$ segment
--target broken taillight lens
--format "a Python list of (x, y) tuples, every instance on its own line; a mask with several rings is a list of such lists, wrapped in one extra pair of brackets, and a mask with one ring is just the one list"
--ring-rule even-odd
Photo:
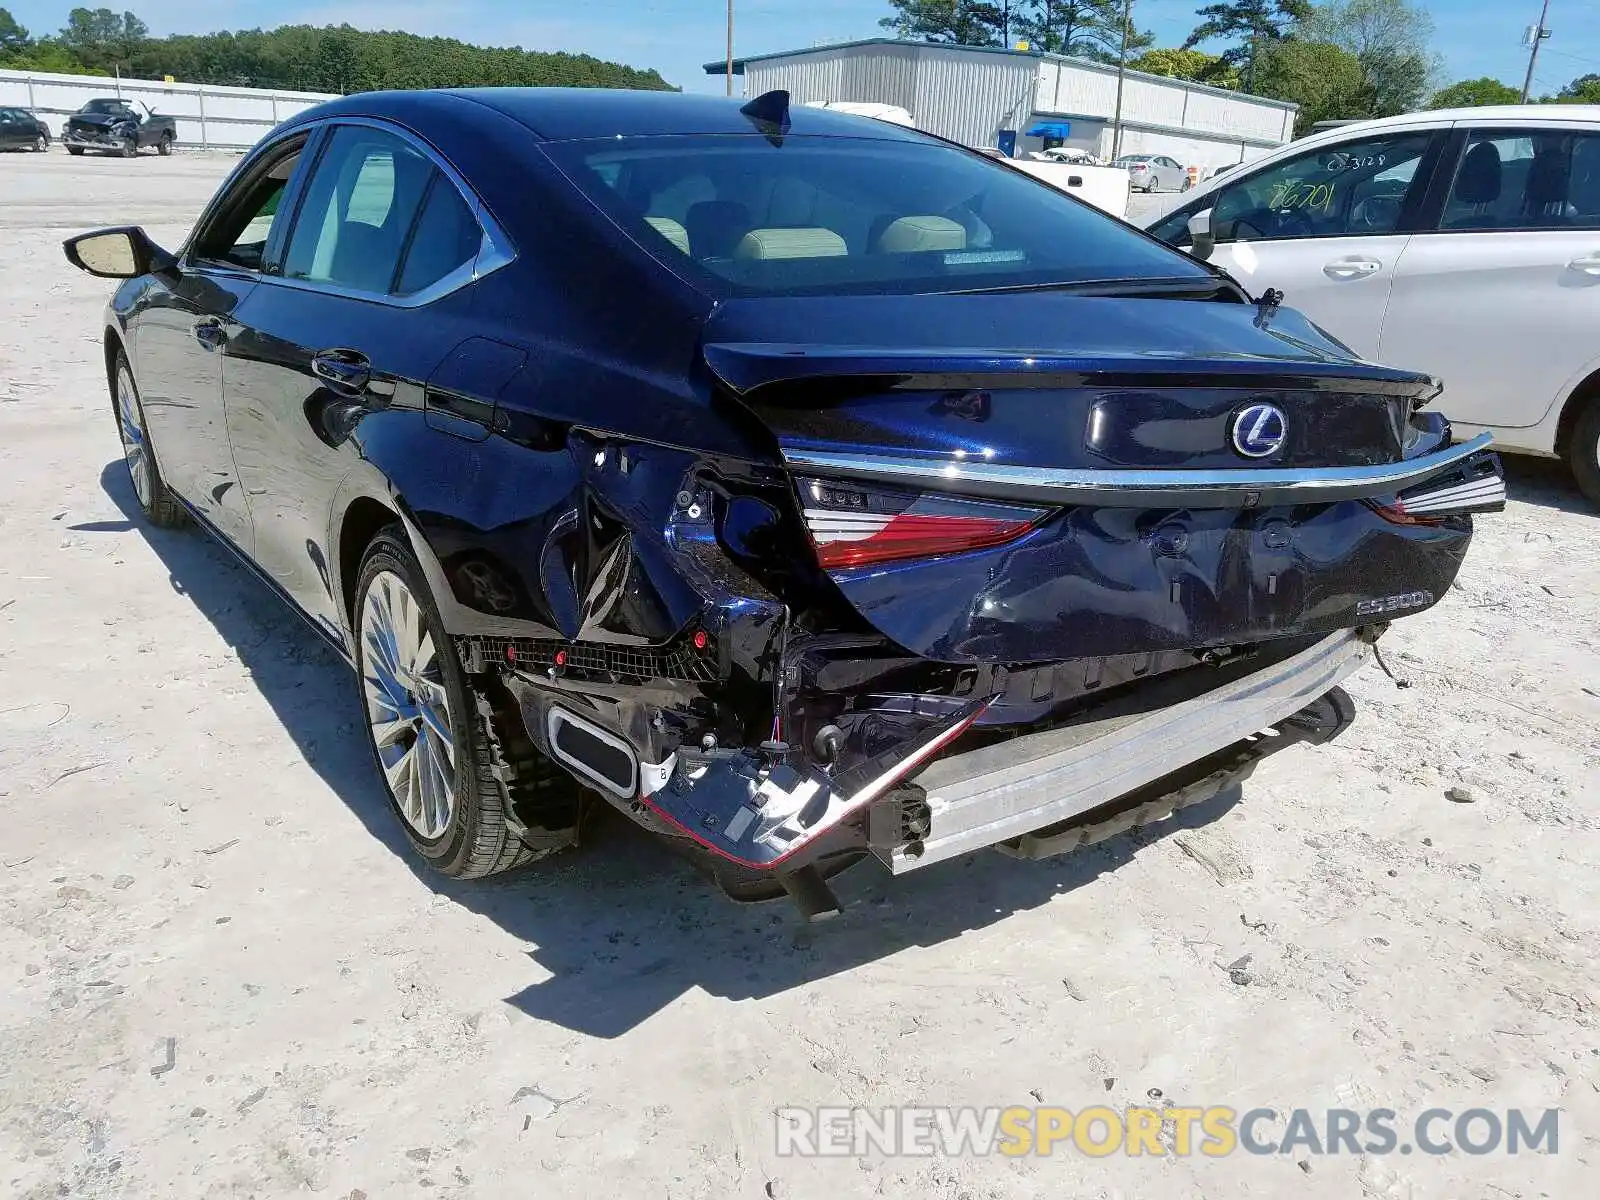
[(1021, 537), (1044, 516), (1046, 510), (930, 493), (905, 493), (848, 483), (804, 479), (799, 481), (805, 520), (817, 550), (819, 564), (826, 569), (858, 567), (900, 560), (958, 553), (1002, 545)]

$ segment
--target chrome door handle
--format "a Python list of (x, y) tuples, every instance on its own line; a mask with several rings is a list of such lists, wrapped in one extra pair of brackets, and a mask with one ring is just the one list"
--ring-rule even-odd
[(1583, 274), (1600, 277), (1600, 251), (1591, 254), (1575, 258), (1567, 264), (1568, 268)]
[(197, 341), (208, 349), (219, 349), (227, 340), (227, 332), (218, 318), (204, 318), (195, 322), (191, 329)]
[(335, 391), (352, 396), (363, 394), (371, 380), (372, 372), (369, 360), (359, 352), (343, 349), (331, 349), (318, 352), (311, 359), (312, 372)]
[(1324, 265), (1323, 273), (1333, 279), (1344, 280), (1362, 278), (1373, 274), (1382, 268), (1383, 263), (1378, 259), (1354, 256), (1335, 260)]

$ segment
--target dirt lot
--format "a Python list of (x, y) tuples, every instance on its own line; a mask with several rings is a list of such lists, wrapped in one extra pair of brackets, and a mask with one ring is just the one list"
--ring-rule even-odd
[[(1370, 669), (1352, 684), (1362, 715), (1334, 747), (1277, 756), (1244, 788), (1169, 825), (1044, 864), (980, 855), (894, 881), (870, 867), (844, 877), (845, 916), (808, 930), (784, 906), (734, 907), (643, 836), (611, 826), (590, 847), (486, 886), (441, 886), (403, 853), (352, 720), (353, 688), (342, 667), (203, 536), (146, 529), (136, 517), (105, 395), (98, 322), (107, 287), (66, 267), (58, 240), (91, 224), (136, 221), (174, 245), (232, 159), (72, 160), (0, 155), (0, 808), (9, 831), (0, 859), (0, 1193), (22, 1197), (524, 1196), (787, 1197), (1518, 1197), (1591, 1195), (1600, 1110), (1600, 523), (1554, 467), (1515, 463), (1510, 510), (1485, 520), (1457, 591), (1383, 643), (1407, 691)], [(1135, 1104), (1158, 1095), (1172, 1104), (1399, 1110), (1403, 1123), (1428, 1107), (1562, 1108), (1558, 1155), (1169, 1158), (797, 1159), (776, 1156), (771, 1111), (789, 1104)]]

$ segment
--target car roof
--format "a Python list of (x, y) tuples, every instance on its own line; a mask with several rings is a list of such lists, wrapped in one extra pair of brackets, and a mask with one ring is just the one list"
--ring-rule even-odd
[[(506, 88), (444, 89), (433, 91), (359, 93), (298, 113), (296, 121), (343, 115), (403, 118), (422, 109), (467, 101), (487, 107), (527, 128), (541, 139), (553, 141), (622, 136), (654, 136), (680, 134), (747, 134), (757, 132), (751, 118), (740, 112), (744, 100), (674, 92), (591, 88)], [(924, 134), (876, 119), (833, 110), (792, 104), (789, 109), (789, 134), (908, 141), (927, 140)]]
[(1485, 121), (1517, 121), (1529, 119), (1600, 123), (1600, 105), (1582, 104), (1530, 104), (1526, 105), (1504, 105), (1423, 110), (1346, 124), (1312, 134), (1318, 139), (1330, 136), (1344, 137), (1350, 134), (1396, 127), (1413, 127), (1419, 125), (1442, 125), (1464, 120)]

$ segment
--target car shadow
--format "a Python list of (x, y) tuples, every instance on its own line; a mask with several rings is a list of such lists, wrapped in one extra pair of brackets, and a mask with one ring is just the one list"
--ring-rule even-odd
[[(884, 960), (907, 948), (935, 945), (1048, 903), (1128, 863), (1146, 844), (1216, 820), (1242, 799), (1237, 786), (1154, 825), (1059, 858), (1029, 863), (986, 851), (895, 878), (866, 862), (833, 881), (845, 912), (827, 923), (808, 926), (785, 900), (747, 905), (728, 900), (684, 859), (601, 802), (584, 822), (581, 847), (487, 881), (459, 882), (434, 875), (408, 847), (354, 723), (329, 714), (357, 713), (351, 670), (304, 622), (234, 561), (230, 553), (199, 531), (155, 529), (143, 519), (120, 459), (102, 471), (101, 485), (166, 566), (174, 590), (187, 597), (233, 650), (305, 760), (375, 838), (403, 860), (423, 886), (486, 918), (529, 946), (530, 984), (504, 1000), (530, 1016), (594, 1037), (616, 1038), (696, 988), (726, 1000), (758, 999)], [(120, 530), (121, 522), (94, 522), (83, 529)]]
[(1579, 491), (1570, 469), (1564, 461), (1523, 455), (1503, 454), (1500, 459), (1507, 485), (1508, 497), (1513, 500), (1585, 515), (1596, 515), (1600, 510)]

